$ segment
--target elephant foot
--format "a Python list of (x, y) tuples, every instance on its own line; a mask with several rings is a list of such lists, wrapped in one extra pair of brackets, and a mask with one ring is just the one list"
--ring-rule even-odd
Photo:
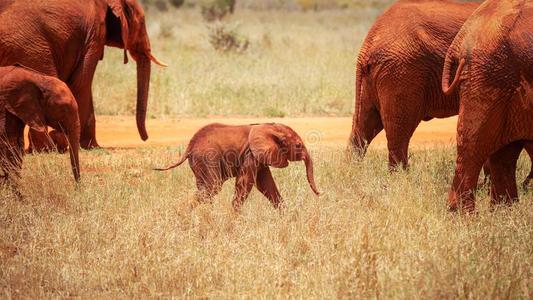
[(45, 153), (56, 152), (63, 153), (67, 152), (68, 148), (68, 140), (64, 134), (55, 130), (53, 130), (48, 133), (48, 135), (40, 133), (34, 133), (30, 131), (30, 143), (28, 153)]
[(448, 204), (448, 210), (451, 212), (455, 212), (459, 211), (463, 214), (473, 214), (475, 211), (475, 200), (472, 193), (468, 193), (468, 195), (458, 196), (457, 192), (451, 189), (449, 193)]
[(80, 139), (80, 145), (83, 149), (88, 150), (97, 149), (101, 148), (94, 137), (86, 139)]
[(409, 169), (409, 165), (406, 163), (389, 163), (389, 171), (390, 173), (394, 173), (402, 171), (408, 171)]
[(55, 146), (54, 148), (53, 144), (45, 145), (40, 144), (38, 145), (31, 143), (28, 149), (28, 153), (30, 154), (37, 153), (47, 153), (54, 152), (55, 150)]
[(28, 151), (30, 153), (42, 153), (55, 152), (56, 150), (56, 146), (54, 145), (54, 141), (51, 139), (49, 135), (37, 132), (32, 132), (30, 129), (29, 140), (30, 143)]

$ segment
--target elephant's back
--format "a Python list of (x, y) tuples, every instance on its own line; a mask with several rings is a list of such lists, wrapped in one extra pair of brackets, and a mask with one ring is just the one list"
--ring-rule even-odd
[(0, 66), (11, 65), (17, 63), (30, 67), (45, 74), (58, 77), (67, 82), (77, 62), (78, 53), (83, 53), (86, 40), (86, 29), (89, 21), (86, 13), (91, 10), (92, 1), (88, 1), (89, 5), (85, 8), (80, 1), (54, 0), (44, 1), (18, 0), (13, 2), (0, 0)]
[(380, 16), (373, 25), (368, 34), (363, 45), (359, 59), (359, 63), (373, 65), (386, 63), (397, 64), (403, 64), (410, 61), (415, 61), (419, 58), (427, 59), (427, 56), (435, 57), (443, 61), (447, 49), (464, 22), (476, 8), (479, 4), (473, 3), (463, 4), (438, 1), (414, 1), (400, 1), (393, 5)]
[(515, 24), (511, 33), (508, 37), (515, 59), (519, 64), (522, 69), (523, 76), (531, 83), (533, 84), (533, 3), (528, 1)]
[[(475, 74), (482, 73), (490, 77), (508, 78), (512, 74), (519, 76), (527, 76), (533, 80), (533, 63), (533, 5), (532, 1), (516, 0), (488, 0), (482, 4), (463, 26), (456, 39), (459, 57), (466, 57), (471, 71)], [(513, 68), (502, 68), (503, 64), (516, 66)]]
[(1, 16), (3, 12), (7, 11), (9, 8), (10, 7), (15, 4), (15, 0), (0, 0), (0, 16)]
[(209, 147), (213, 148), (224, 147), (230, 144), (235, 144), (244, 143), (247, 141), (250, 129), (248, 125), (228, 125), (220, 123), (211, 123), (201, 128), (195, 133), (191, 139), (190, 144), (196, 147)]

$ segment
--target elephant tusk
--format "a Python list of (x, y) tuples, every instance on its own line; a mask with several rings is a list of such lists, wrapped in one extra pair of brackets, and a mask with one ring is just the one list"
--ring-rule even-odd
[(154, 56), (151, 54), (149, 54), (149, 57), (151, 61), (158, 65), (162, 67), (168, 67), (168, 64), (164, 63), (159, 60)]

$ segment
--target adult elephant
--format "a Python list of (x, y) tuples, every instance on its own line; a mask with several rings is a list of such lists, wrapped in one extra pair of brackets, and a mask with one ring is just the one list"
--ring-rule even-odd
[(378, 133), (385, 129), (389, 154), (389, 167), (394, 168), (400, 165), (407, 168), (408, 160), (408, 145), (413, 132), (422, 120), (427, 121), (433, 118), (445, 118), (458, 114), (458, 94), (445, 95), (441, 90), (441, 75), (446, 51), (464, 22), (479, 4), (473, 3), (457, 3), (445, 1), (400, 1), (393, 5), (377, 20), (369, 32), (361, 48), (357, 62), (355, 111), (349, 145), (357, 153), (364, 155), (367, 146)]
[[(145, 126), (151, 67), (151, 61), (163, 66), (152, 54), (149, 39), (147, 34), (143, 9), (136, 0), (51, 0), (45, 1), (23, 0), (0, 0), (0, 66), (12, 65), (17, 63), (58, 78), (67, 83), (78, 103), (81, 126), (81, 147), (86, 148), (98, 147), (95, 135), (95, 119), (91, 86), (98, 61), (103, 59), (105, 45), (124, 49), (124, 62), (127, 63), (127, 50), (137, 63), (137, 99), (136, 118), (139, 134), (144, 141), (148, 138)], [(38, 149), (47, 145), (32, 145)], [(35, 138), (34, 140), (47, 140)], [(38, 134), (34, 131), (32, 135)]]
[[(445, 94), (460, 90), (460, 103), (457, 133), (457, 161), (455, 175), (449, 196), (449, 209), (454, 210), (461, 208), (465, 211), (473, 211), (475, 207), (474, 193), (481, 167), (485, 161), (489, 159), (492, 181), (492, 203), (504, 202), (509, 204), (518, 199), (515, 174), (517, 158), (524, 146), (531, 147), (533, 140), (533, 3), (529, 0), (486, 0), (465, 23), (448, 50), (445, 62), (442, 80), (442, 88)], [(452, 73), (456, 75), (451, 84)]]

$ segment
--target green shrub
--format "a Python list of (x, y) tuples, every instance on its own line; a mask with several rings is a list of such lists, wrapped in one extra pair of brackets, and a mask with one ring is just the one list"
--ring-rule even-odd
[(209, 41), (215, 50), (225, 52), (234, 51), (232, 52), (242, 53), (248, 48), (249, 44), (249, 40), (237, 33), (237, 25), (230, 26), (229, 28), (221, 22), (216, 24), (208, 27), (209, 31)]
[(279, 117), (281, 118), (286, 117), (287, 114), (283, 111), (278, 108), (270, 106), (263, 108), (263, 114), (268, 117)]
[(185, 0), (169, 0), (169, 2), (173, 7), (178, 8), (182, 6), (184, 4)]
[(154, 3), (154, 4), (158, 11), (168, 11), (168, 5), (166, 1), (164, 0), (156, 0)]
[(225, 17), (229, 13), (233, 14), (235, 6), (235, 0), (206, 0), (201, 3), (201, 13), (205, 21), (210, 22), (217, 21), (215, 20), (220, 20)]
[(159, 11), (168, 11), (170, 5), (173, 7), (178, 8), (182, 6), (184, 4), (185, 0), (140, 0), (140, 2), (145, 10), (148, 11), (152, 8), (154, 8), (158, 10)]

